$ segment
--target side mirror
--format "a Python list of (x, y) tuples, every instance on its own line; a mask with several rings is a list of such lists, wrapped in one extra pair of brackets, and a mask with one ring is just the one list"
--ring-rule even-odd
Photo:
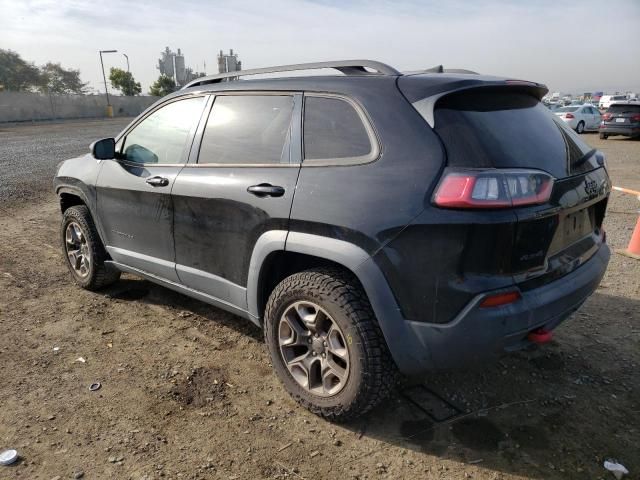
[(90, 145), (90, 149), (92, 154), (94, 158), (101, 160), (114, 159), (115, 157), (115, 138), (106, 138), (94, 142)]

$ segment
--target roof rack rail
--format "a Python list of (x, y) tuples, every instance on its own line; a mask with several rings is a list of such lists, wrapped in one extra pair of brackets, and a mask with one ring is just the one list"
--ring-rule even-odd
[(474, 74), (479, 75), (479, 73), (474, 71), (463, 69), (445, 69), (442, 64), (428, 69), (423, 70), (422, 73), (453, 73), (470, 74)]
[[(369, 60), (343, 60), (339, 61), (320, 62), (296, 64), (253, 69), (230, 72), (198, 78), (184, 85), (182, 89), (214, 83), (218, 83), (226, 79), (234, 79), (241, 76), (255, 75), (293, 71), (319, 69), (330, 68), (335, 69), (347, 75), (379, 75), (396, 76), (403, 75), (398, 71), (390, 66), (380, 62)], [(378, 73), (368, 72), (367, 68), (373, 70)]]

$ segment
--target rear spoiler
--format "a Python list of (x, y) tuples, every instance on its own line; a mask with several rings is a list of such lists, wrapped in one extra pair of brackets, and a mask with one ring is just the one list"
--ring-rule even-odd
[(460, 80), (452, 82), (450, 76), (447, 82), (419, 82), (420, 76), (399, 77), (398, 86), (401, 91), (433, 129), (435, 123), (434, 114), (435, 105), (441, 98), (453, 94), (471, 90), (484, 89), (503, 89), (513, 92), (523, 93), (534, 97), (539, 100), (548, 93), (547, 85), (527, 81), (496, 78), (472, 78), (459, 76)]

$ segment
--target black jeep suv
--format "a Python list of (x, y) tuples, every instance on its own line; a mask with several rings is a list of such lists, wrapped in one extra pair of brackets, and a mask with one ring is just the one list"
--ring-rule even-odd
[(602, 224), (610, 188), (603, 155), (589, 147), (539, 102), (547, 90), (542, 84), (440, 69), (405, 75), (386, 65), (370, 61), (342, 61), (243, 71), (243, 75), (332, 67), (344, 75), (239, 80), (237, 72), (199, 79), (154, 104), (116, 137), (94, 142), (90, 154), (61, 163), (54, 182), (63, 214), (61, 237), (71, 274), (80, 286), (94, 290), (116, 281), (121, 272), (129, 272), (237, 314), (262, 327), (275, 371), (287, 390), (305, 407), (330, 419), (349, 419), (374, 407), (392, 388), (398, 372), (414, 376), (430, 369), (454, 367), (549, 340), (552, 330), (584, 302), (600, 283), (610, 257)]

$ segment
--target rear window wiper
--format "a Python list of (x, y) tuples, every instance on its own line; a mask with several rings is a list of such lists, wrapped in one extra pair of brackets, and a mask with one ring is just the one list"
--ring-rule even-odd
[(571, 163), (570, 167), (579, 167), (585, 163), (598, 151), (596, 149), (592, 149), (584, 155)]

